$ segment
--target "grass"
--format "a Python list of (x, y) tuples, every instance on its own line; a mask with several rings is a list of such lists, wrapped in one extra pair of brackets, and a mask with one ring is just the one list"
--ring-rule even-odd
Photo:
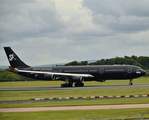
[[(77, 120), (85, 118), (95, 118), (103, 116), (110, 116), (106, 118), (109, 118), (115, 116), (116, 116), (116, 119), (121, 118), (125, 118), (129, 116), (128, 114), (131, 114), (138, 113), (138, 115), (140, 115), (139, 113), (144, 113), (148, 111), (149, 111), (149, 109), (147, 108), (141, 108), (137, 109), (118, 109), (100, 110), (77, 110), (55, 111), (50, 111), (32, 112), (23, 112), (15, 113), (17, 112), (7, 113), (0, 113), (0, 119), (3, 120), (27, 120), (32, 120), (34, 119), (39, 120), (43, 119), (54, 120)], [(136, 114), (131, 116), (130, 115), (129, 119), (135, 119), (139, 117)], [(149, 114), (144, 114), (146, 115), (142, 115), (143, 118), (149, 118)], [(121, 115), (122, 116), (117, 116), (117, 115)], [(125, 114), (127, 115), (124, 115)]]
[(0, 82), (0, 88), (15, 88), (30, 87), (56, 87), (60, 86), (60, 84), (64, 83), (61, 81), (22, 81), (14, 82), (16, 81), (12, 82), (14, 81), (10, 82)]
[(63, 97), (61, 98), (68, 97), (82, 97), (99, 96), (110, 96), (127, 95), (144, 95), (149, 94), (149, 87), (138, 87), (136, 88), (112, 88), (106, 89), (108, 88), (102, 89), (82, 89), (66, 90), (54, 90), (38, 91), (1, 91), (0, 94), (0, 101), (6, 101), (23, 100), (30, 100), (32, 98), (54, 98)]
[(34, 107), (51, 107), (66, 106), (82, 106), (97, 105), (113, 105), (128, 104), (144, 104), (149, 103), (149, 98), (123, 98), (119, 99), (108, 99), (96, 100), (98, 99), (94, 100), (84, 100), (74, 101), (76, 100), (72, 101), (65, 101), (49, 102), (45, 102), (31, 103), (27, 103), (11, 104), (0, 104), (0, 108), (19, 108), (23, 107), (21, 108)]

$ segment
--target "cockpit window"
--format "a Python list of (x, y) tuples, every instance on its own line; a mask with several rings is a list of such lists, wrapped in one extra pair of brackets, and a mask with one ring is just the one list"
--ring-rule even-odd
[(137, 74), (141, 74), (141, 69), (137, 69), (136, 72)]

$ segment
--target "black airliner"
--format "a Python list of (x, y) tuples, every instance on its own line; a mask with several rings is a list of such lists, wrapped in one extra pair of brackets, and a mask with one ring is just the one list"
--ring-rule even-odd
[(135, 78), (141, 77), (142, 76), (146, 74), (146, 73), (144, 70), (137, 66), (129, 65), (107, 65), (87, 66), (65, 66), (45, 67), (33, 67), (29, 66), (22, 61), (15, 53), (10, 47), (4, 47), (8, 60), (11, 66), (6, 70), (8, 70), (15, 73), (23, 76), (40, 80), (60, 80), (65, 81), (65, 84), (61, 84), (61, 87), (72, 87), (74, 82), (75, 87), (84, 86), (84, 81), (95, 81), (104, 82), (107, 80), (125, 80), (129, 79), (130, 80), (129, 85), (132, 85), (132, 80)]

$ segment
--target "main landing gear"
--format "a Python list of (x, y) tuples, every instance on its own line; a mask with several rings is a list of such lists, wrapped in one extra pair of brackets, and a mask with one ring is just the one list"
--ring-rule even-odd
[(130, 79), (129, 85), (131, 85), (129, 86), (133, 85), (132, 80), (134, 79)]
[[(68, 78), (65, 79), (65, 84), (61, 84), (61, 87), (72, 87), (73, 86), (73, 82)], [(75, 85), (75, 87), (83, 87), (84, 85), (84, 83), (80, 82), (76, 82)]]
[(73, 83), (74, 82), (70, 82), (67, 84), (61, 84), (61, 87), (72, 87)]
[(69, 78), (66, 78), (65, 80), (65, 84), (61, 84), (61, 87), (72, 87), (73, 86), (73, 82), (70, 81)]

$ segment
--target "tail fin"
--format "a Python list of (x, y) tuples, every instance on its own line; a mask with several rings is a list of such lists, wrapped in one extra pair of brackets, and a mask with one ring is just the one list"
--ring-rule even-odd
[(6, 53), (8, 60), (11, 66), (11, 67), (16, 68), (22, 67), (20, 68), (30, 67), (24, 63), (15, 53), (10, 47), (4, 47), (4, 49)]

